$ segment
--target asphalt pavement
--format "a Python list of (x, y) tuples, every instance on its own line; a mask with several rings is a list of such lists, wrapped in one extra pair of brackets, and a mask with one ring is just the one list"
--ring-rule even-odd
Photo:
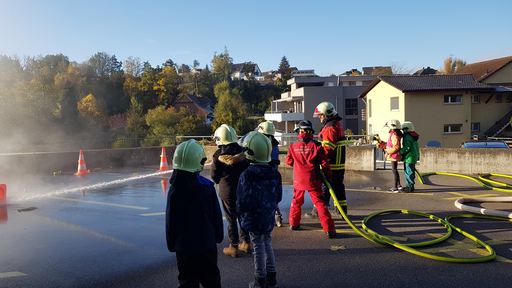
[[(155, 169), (130, 169), (107, 171), (97, 171), (85, 177), (61, 175), (36, 178), (24, 175), (18, 179), (1, 179), (8, 187), (7, 203), (0, 206), (0, 287), (178, 287), (175, 253), (167, 252), (164, 233), (165, 181), (170, 174), (154, 174)], [(276, 259), (278, 285), (282, 288), (304, 287), (512, 287), (512, 281), (512, 223), (506, 221), (475, 219), (455, 219), (451, 221), (454, 225), (486, 242), (497, 252), (496, 260), (480, 263), (454, 263), (430, 259), (392, 247), (378, 244), (363, 238), (339, 216), (333, 216), (338, 235), (332, 239), (327, 238), (318, 219), (301, 219), (301, 231), (289, 230), (287, 216), (292, 198), (291, 169), (281, 169), (284, 183), (284, 195), (280, 207), (285, 216), (284, 227), (275, 227), (272, 241)], [(425, 184), (416, 184), (416, 193), (386, 193), (392, 182), (391, 171), (382, 169), (373, 172), (347, 171), (345, 179), (349, 219), (359, 227), (364, 218), (375, 212), (391, 209), (399, 209), (422, 212), (444, 218), (449, 215), (468, 214), (454, 207), (454, 201), (462, 197), (509, 196), (509, 193), (486, 189), (474, 181), (459, 177), (440, 175), (424, 176)], [(385, 213), (368, 220), (367, 227), (400, 243), (431, 241), (447, 233), (445, 227), (432, 219), (401, 213)], [(254, 274), (253, 255), (242, 254), (237, 259), (222, 255), (222, 249), (228, 245), (227, 232), (224, 242), (218, 245), (218, 263), (221, 273), (223, 287), (247, 287)], [(467, 258), (485, 257), (489, 253), (475, 242), (453, 231), (452, 237), (438, 244), (417, 249), (434, 255)], [(511, 211), (509, 203), (474, 203), (473, 206)], [(313, 206), (307, 195), (302, 212), (308, 212)], [(509, 178), (491, 176), (495, 180), (512, 184)], [(210, 171), (206, 168), (202, 173), (207, 177)]]

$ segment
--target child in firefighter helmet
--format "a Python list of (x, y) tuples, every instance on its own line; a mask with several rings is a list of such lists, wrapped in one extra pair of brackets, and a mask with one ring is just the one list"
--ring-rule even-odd
[(404, 163), (404, 174), (406, 181), (406, 187), (403, 188), (401, 192), (407, 193), (410, 192), (414, 192), (415, 188), (414, 186), (415, 172), (415, 164), (417, 163), (419, 156), (419, 146), (417, 142), (419, 135), (415, 132), (414, 125), (409, 121), (405, 121), (401, 127), (404, 135), (403, 139), (403, 143), (402, 147), (399, 152), (402, 156), (402, 160)]
[[(264, 121), (266, 122), (261, 122), (255, 130), (263, 134), (268, 137), (271, 142), (272, 146), (271, 161), (270, 163), (274, 165), (280, 165), (279, 154), (280, 154), (279, 147), (279, 142), (274, 138), (275, 131), (275, 127), (271, 121)], [(275, 222), (276, 226), (281, 227), (283, 226), (282, 221), (282, 214), (280, 210), (278, 205), (276, 208)]]
[(246, 157), (251, 163), (249, 167), (241, 174), (237, 189), (237, 210), (242, 220), (242, 227), (249, 232), (254, 247), (255, 281), (250, 283), (250, 287), (277, 287), (275, 262), (270, 235), (274, 227), (276, 205), (282, 200), (282, 193), (281, 176), (276, 165), (271, 165), (267, 164), (271, 161), (271, 142), (266, 136), (259, 132), (253, 131), (242, 138), (242, 146), (245, 151)]
[(218, 186), (218, 193), (228, 225), (228, 230), (229, 246), (223, 249), (223, 254), (234, 258), (238, 257), (240, 251), (250, 254), (253, 252), (249, 234), (241, 227), (241, 223), (239, 215), (236, 210), (236, 203), (237, 199), (236, 192), (238, 182), (241, 173), (250, 165), (242, 152), (242, 148), (238, 145), (236, 132), (231, 126), (223, 124), (215, 130), (214, 136), (218, 149), (212, 156), (212, 164), (210, 168), (210, 174), (211, 178)]
[[(180, 144), (174, 152), (173, 165), (174, 170), (169, 180), (165, 221), (165, 231), (168, 250), (176, 253), (177, 263), (179, 270), (178, 280), (181, 286), (197, 286), (199, 282), (205, 287), (221, 287), (220, 272), (217, 265), (217, 243), (222, 243), (224, 236), (224, 229), (221, 211), (213, 182), (199, 175), (206, 159), (204, 150), (201, 145), (192, 139)], [(196, 262), (204, 263), (202, 269), (197, 268)]]
[(400, 121), (395, 119), (393, 119), (385, 123), (384, 128), (389, 128), (389, 137), (387, 142), (381, 144), (381, 148), (385, 150), (387, 160), (391, 161), (392, 171), (394, 178), (394, 186), (387, 192), (392, 193), (396, 193), (401, 192), (402, 188), (403, 188), (400, 183), (400, 179), (399, 174), (397, 168), (398, 162), (401, 161), (401, 156), (399, 152), (401, 148), (401, 140), (403, 135), (400, 129), (401, 128)]

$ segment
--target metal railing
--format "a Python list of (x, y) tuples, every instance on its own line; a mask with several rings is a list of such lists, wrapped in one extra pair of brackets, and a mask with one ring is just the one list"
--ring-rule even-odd
[(512, 110), (511, 110), (491, 127), (486, 131), (483, 134), (489, 137), (494, 137), (498, 133), (504, 128), (508, 125), (510, 125), (510, 121), (512, 117)]

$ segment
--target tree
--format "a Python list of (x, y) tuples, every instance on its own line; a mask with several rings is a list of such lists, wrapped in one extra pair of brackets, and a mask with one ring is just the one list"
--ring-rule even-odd
[(139, 57), (135, 57), (129, 56), (124, 62), (124, 70), (125, 74), (134, 77), (140, 77), (143, 71), (143, 66), (141, 61)]
[(373, 70), (372, 75), (392, 75), (393, 73), (392, 68), (388, 66), (389, 67), (380, 67), (376, 68)]
[(218, 54), (215, 51), (214, 56), (211, 62), (213, 66), (213, 70), (212, 75), (216, 79), (215, 83), (219, 83), (224, 81), (231, 82), (231, 75), (233, 72), (233, 61), (229, 54), (227, 48), (225, 47), (224, 53)]
[(138, 102), (136, 98), (131, 98), (131, 106), (127, 113), (127, 118), (126, 122), (127, 122), (125, 131), (128, 138), (141, 138), (145, 137), (148, 133), (148, 126), (147, 126), (143, 111), (143, 105)]
[(200, 64), (199, 61), (195, 60), (193, 62), (193, 69), (197, 69), (195, 68), (199, 67)]
[(287, 58), (285, 57), (287, 56), (283, 56), (280, 63), (279, 68), (279, 69), (290, 68), (290, 65)]
[(458, 58), (454, 58), (451, 54), (444, 62), (443, 68), (440, 69), (440, 72), (444, 74), (454, 74), (459, 70), (466, 65), (467, 65), (466, 61), (463, 60)]
[(85, 98), (78, 102), (78, 106), (77, 107), (80, 115), (90, 127), (105, 127), (108, 116), (108, 112), (105, 105), (103, 101), (97, 101), (95, 97), (91, 94), (85, 97)]
[(159, 105), (165, 105), (168, 107), (172, 105), (177, 99), (181, 92), (180, 87), (181, 78), (178, 74), (175, 67), (165, 67), (158, 75), (158, 80), (156, 84), (153, 88), (158, 95), (158, 101), (157, 101)]
[(251, 62), (245, 62), (241, 72), (243, 73), (248, 80), (254, 80), (254, 74), (256, 66), (256, 65)]
[(238, 87), (231, 89), (227, 81), (224, 81), (214, 86), (215, 95), (218, 101), (215, 107), (215, 113), (216, 117), (212, 124), (213, 131), (215, 130), (223, 124), (231, 126), (236, 130), (238, 134), (242, 135), (254, 129), (255, 123), (248, 119), (247, 107), (241, 97), (239, 88)]

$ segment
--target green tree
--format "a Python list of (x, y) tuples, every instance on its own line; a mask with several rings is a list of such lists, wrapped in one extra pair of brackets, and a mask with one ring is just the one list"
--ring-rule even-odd
[(128, 138), (144, 138), (148, 133), (148, 125), (147, 127), (145, 116), (143, 112), (143, 105), (138, 102), (136, 98), (131, 98), (131, 106), (127, 113), (127, 118), (126, 122), (127, 122), (125, 131)]
[(215, 107), (215, 113), (216, 117), (212, 124), (212, 128), (213, 130), (217, 129), (220, 125), (225, 124), (232, 126), (236, 130), (238, 134), (242, 135), (254, 129), (255, 122), (249, 119), (248, 118), (248, 110), (242, 98), (238, 87), (231, 89), (227, 81), (224, 81), (214, 86), (215, 95), (218, 101)]
[(283, 56), (281, 59), (280, 66), (279, 64), (279, 69), (290, 68), (290, 65), (286, 56)]

